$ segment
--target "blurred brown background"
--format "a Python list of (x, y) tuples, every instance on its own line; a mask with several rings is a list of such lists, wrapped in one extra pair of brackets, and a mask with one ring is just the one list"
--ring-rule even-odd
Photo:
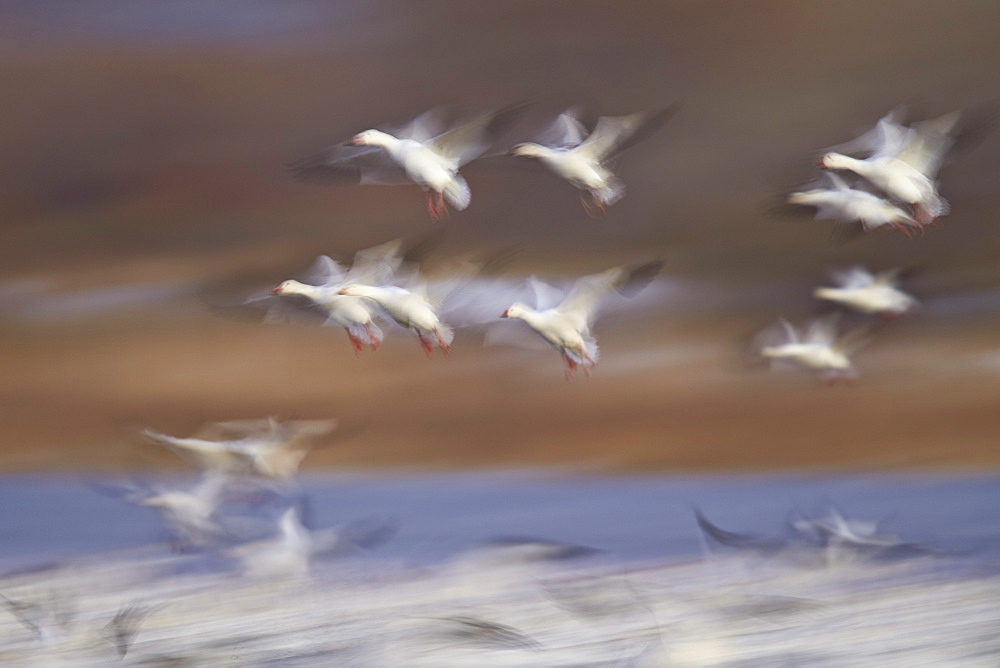
[[(993, 467), (1000, 461), (1000, 225), (1000, 135), (993, 133), (943, 168), (940, 187), (954, 211), (920, 239), (877, 233), (843, 246), (828, 242), (829, 222), (769, 216), (771, 198), (809, 178), (816, 151), (855, 136), (894, 106), (906, 102), (930, 115), (986, 104), (1000, 95), (1000, 6), (994, 2), (420, 2), (24, 2), (0, 7), (0, 211), (4, 243), (0, 249), (0, 466), (7, 470), (178, 465), (135, 436), (141, 426), (184, 435), (206, 419), (340, 416), (365, 430), (356, 438), (310, 455), (307, 465), (418, 467), (559, 464), (598, 468)], [(623, 156), (620, 173), (630, 190), (602, 221), (585, 218), (574, 190), (534, 166), (496, 158), (467, 166), (473, 205), (449, 219), (442, 256), (517, 241), (523, 249), (510, 274), (566, 277), (658, 255), (668, 258), (664, 282), (631, 309), (617, 309), (597, 326), (604, 356), (591, 380), (566, 384), (556, 352), (482, 347), (479, 332), (460, 332), (452, 356), (427, 360), (410, 337), (392, 337), (378, 354), (355, 358), (341, 330), (249, 325), (212, 316), (195, 295), (220, 284), (265, 286), (296, 274), (322, 252), (346, 257), (359, 248), (432, 229), (416, 187), (338, 189), (294, 183), (282, 165), (379, 123), (402, 121), (442, 103), (473, 112), (525, 98), (538, 101), (525, 128), (577, 103), (595, 118), (682, 102), (682, 110), (665, 128)], [(920, 269), (909, 289), (927, 304), (922, 312), (885, 329), (856, 359), (862, 375), (857, 387), (828, 389), (806, 375), (746, 372), (741, 361), (741, 340), (780, 314), (799, 321), (818, 312), (808, 295), (829, 268), (859, 263)]]

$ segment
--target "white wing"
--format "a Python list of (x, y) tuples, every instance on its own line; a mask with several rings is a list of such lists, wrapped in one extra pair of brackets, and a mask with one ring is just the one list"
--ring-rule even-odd
[(481, 114), (469, 122), (455, 126), (448, 131), (433, 138), (425, 143), (430, 149), (447, 158), (454, 160), (460, 167), (484, 153), (496, 139), (514, 124), (522, 116), (528, 105), (524, 104), (513, 104), (498, 110)]
[(831, 345), (837, 340), (837, 331), (836, 327), (839, 316), (836, 314), (820, 318), (811, 322), (806, 329), (803, 338), (804, 342), (825, 345)]
[(642, 140), (663, 125), (677, 110), (677, 104), (670, 107), (652, 112), (641, 112), (619, 117), (600, 117), (592, 134), (580, 145), (579, 150), (595, 161), (601, 162), (611, 159), (621, 152)]
[(874, 283), (875, 279), (872, 274), (862, 267), (857, 266), (848, 269), (831, 271), (830, 273), (839, 286), (845, 289), (859, 289), (867, 287)]
[(534, 276), (528, 277), (528, 283), (535, 297), (535, 309), (539, 311), (546, 310), (556, 307), (564, 296), (564, 292), (555, 287), (540, 280)]
[(561, 113), (551, 125), (543, 131), (535, 138), (535, 142), (541, 145), (553, 148), (566, 148), (578, 146), (587, 138), (588, 132), (578, 119), (579, 113), (578, 108), (574, 107)]

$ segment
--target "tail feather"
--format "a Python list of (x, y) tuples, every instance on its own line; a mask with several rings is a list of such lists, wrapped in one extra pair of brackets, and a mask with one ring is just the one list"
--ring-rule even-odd
[(446, 200), (455, 210), (463, 210), (468, 207), (471, 200), (471, 191), (465, 179), (460, 175), (456, 174), (454, 178), (446, 187), (443, 193)]
[(582, 357), (578, 352), (564, 348), (564, 351), (568, 357), (578, 364), (584, 366), (593, 366), (599, 361), (600, 353), (596, 340), (590, 339), (585, 342), (585, 348), (586, 358)]
[(441, 322), (436, 329), (436, 335), (447, 345), (451, 345), (454, 338), (454, 332), (453, 328)]

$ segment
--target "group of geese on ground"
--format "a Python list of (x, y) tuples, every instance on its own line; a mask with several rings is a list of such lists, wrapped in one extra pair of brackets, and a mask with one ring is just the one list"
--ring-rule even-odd
[[(910, 236), (949, 211), (948, 203), (938, 194), (937, 175), (945, 156), (958, 137), (962, 115), (957, 112), (905, 126), (901, 108), (881, 118), (873, 130), (824, 154), (816, 165), (827, 171), (822, 182), (787, 196), (789, 204), (817, 208), (817, 219), (832, 218), (866, 232), (888, 225)], [(470, 189), (458, 169), (482, 155), (523, 116), (527, 105), (515, 104), (448, 127), (440, 110), (429, 111), (394, 131), (367, 129), (344, 143), (289, 166), (297, 178), (337, 180), (360, 184), (416, 184), (427, 193), (427, 209), (436, 220), (446, 215), (449, 204), (460, 211), (470, 204)], [(448, 353), (455, 329), (441, 320), (442, 294), (433, 295), (416, 271), (402, 275), (399, 248), (391, 243), (358, 253), (350, 270), (323, 256), (316, 262), (309, 283), (286, 280), (271, 291), (278, 301), (257, 295), (246, 303), (267, 307), (266, 321), (293, 319), (310, 310), (322, 314), (322, 324), (344, 326), (356, 353), (366, 345), (376, 351), (384, 338), (375, 318), (378, 313), (414, 333), (429, 356), (435, 347)], [(582, 191), (582, 203), (589, 216), (600, 215), (623, 196), (624, 186), (612, 170), (613, 162), (626, 149), (661, 127), (678, 110), (675, 105), (660, 110), (599, 119), (589, 134), (574, 108), (565, 111), (532, 141), (514, 145), (509, 154), (537, 159), (554, 173)], [(615, 290), (632, 295), (655, 277), (663, 263), (657, 260), (635, 267), (618, 267), (580, 278), (561, 302), (544, 304), (542, 295), (551, 296), (552, 290), (533, 277), (529, 282), (535, 292), (536, 306), (518, 302), (503, 310), (501, 317), (521, 320), (562, 354), (567, 380), (580, 368), (589, 376), (599, 353), (591, 328), (602, 298)], [(825, 317), (810, 324), (803, 334), (783, 319), (778, 333), (768, 329), (760, 335), (756, 354), (777, 363), (788, 362), (816, 372), (830, 384), (857, 377), (849, 356), (868, 340), (869, 326), (838, 338), (835, 317)], [(898, 289), (896, 269), (873, 275), (860, 267), (835, 273), (839, 287), (818, 289), (816, 297), (889, 320), (918, 306), (916, 300)]]

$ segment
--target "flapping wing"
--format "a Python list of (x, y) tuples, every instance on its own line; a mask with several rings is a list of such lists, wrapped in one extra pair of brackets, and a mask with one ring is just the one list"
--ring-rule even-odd
[(846, 289), (859, 289), (867, 287), (875, 281), (874, 276), (860, 265), (846, 269), (834, 270), (830, 272), (831, 277), (835, 280), (840, 287)]
[(664, 125), (677, 112), (678, 104), (660, 110), (649, 112), (641, 112), (619, 117), (600, 117), (593, 132), (580, 146), (580, 150), (585, 152), (598, 161), (604, 161), (612, 159), (623, 151), (640, 142)]
[(824, 317), (813, 320), (807, 327), (803, 338), (804, 342), (825, 345), (831, 345), (837, 340), (837, 324), (839, 320), (839, 314), (835, 313)]
[(901, 147), (896, 157), (916, 169), (929, 178), (935, 178), (945, 155), (955, 141), (953, 133), (960, 118), (959, 112), (953, 112), (935, 119), (916, 123), (910, 130), (907, 136), (905, 144)]
[(305, 181), (315, 181), (347, 185), (399, 185), (412, 183), (403, 170), (388, 157), (384, 150), (378, 147), (360, 147), (337, 145), (324, 151), (287, 165), (295, 179)]
[(343, 283), (345, 279), (346, 269), (341, 265), (328, 256), (321, 254), (313, 264), (302, 276), (302, 282), (309, 285), (314, 285), (331, 286)]
[(535, 309), (539, 311), (546, 310), (556, 307), (565, 294), (556, 287), (542, 281), (534, 276), (528, 277), (528, 283), (535, 297)]
[(848, 356), (852, 355), (870, 342), (872, 338), (873, 328), (869, 325), (856, 328), (848, 332), (835, 341), (833, 348), (838, 351), (843, 353)]
[(879, 154), (891, 154), (897, 152), (902, 145), (904, 137), (908, 130), (901, 124), (906, 110), (901, 107), (890, 112), (879, 120), (874, 128), (855, 139), (831, 147), (827, 149), (845, 154), (860, 154), (869, 156)]
[(575, 106), (562, 112), (550, 126), (537, 135), (534, 141), (541, 145), (553, 148), (570, 148), (580, 145), (588, 137), (588, 132), (579, 120), (579, 110)]
[(586, 276), (578, 280), (564, 300), (557, 307), (558, 311), (589, 327), (592, 322), (600, 302), (608, 293), (614, 290), (627, 297), (634, 296), (650, 282), (662, 268), (663, 262), (659, 260), (632, 267), (618, 267), (596, 274)]
[(425, 143), (429, 148), (446, 157), (455, 160), (459, 166), (463, 165), (484, 153), (497, 139), (517, 122), (528, 108), (528, 103), (516, 103), (501, 109), (481, 114), (470, 121), (457, 126)]

